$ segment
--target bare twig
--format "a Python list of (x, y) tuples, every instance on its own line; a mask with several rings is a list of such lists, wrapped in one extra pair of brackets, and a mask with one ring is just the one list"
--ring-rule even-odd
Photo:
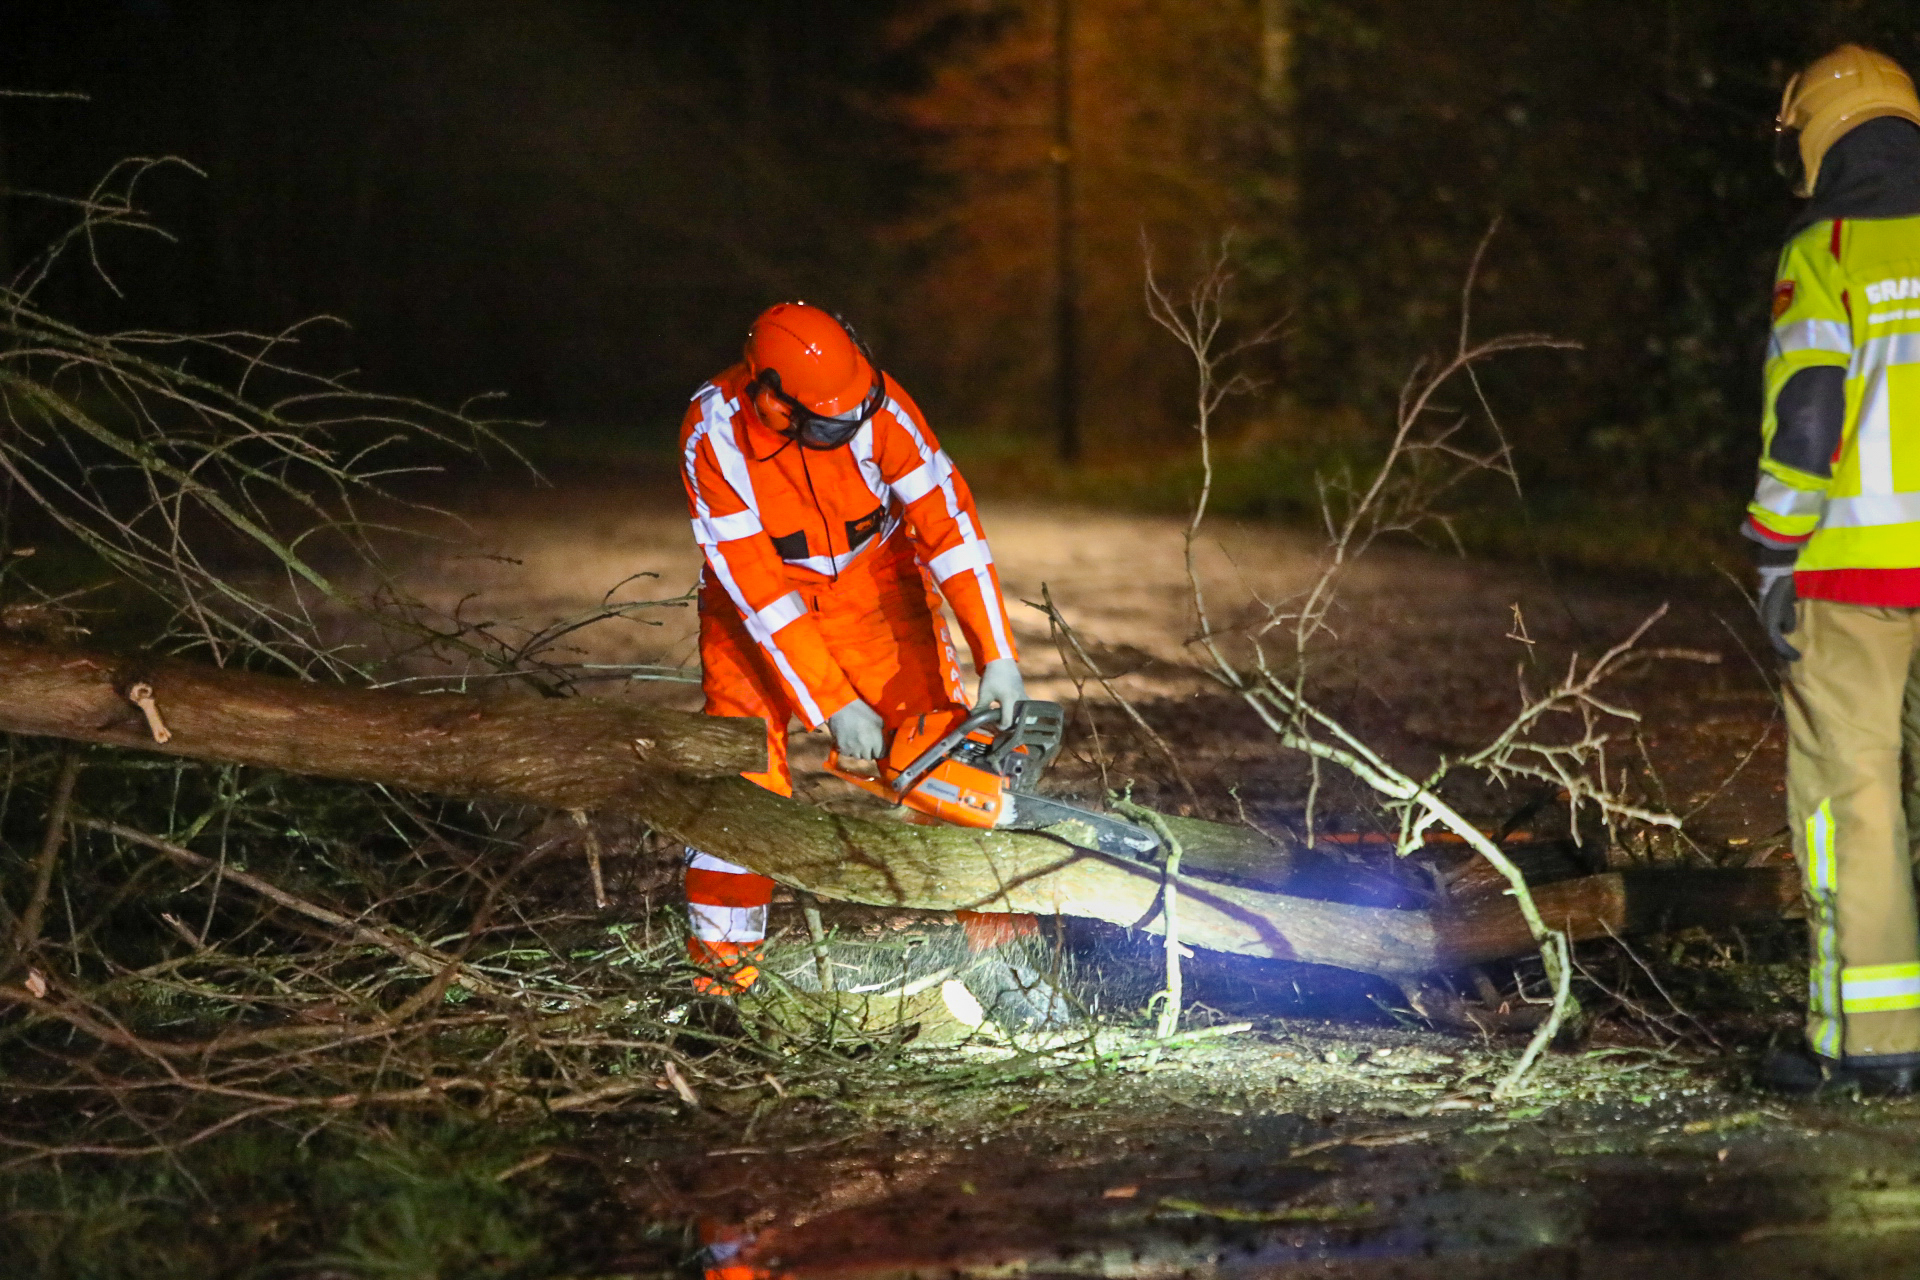
[(1224, 347), (1220, 338), (1233, 277), (1230, 267), (1230, 239), (1224, 239), (1208, 268), (1190, 289), (1184, 301), (1177, 301), (1155, 276), (1151, 246), (1142, 234), (1145, 301), (1149, 316), (1185, 347), (1196, 368), (1193, 427), (1199, 438), (1203, 481), (1184, 535), (1184, 560), (1202, 642), (1211, 646), (1212, 626), (1195, 558), (1195, 545), (1209, 506), (1213, 479), (1212, 426), (1215, 414), (1229, 398), (1255, 390), (1258, 384), (1240, 371), (1222, 377), (1222, 371), (1247, 352), (1275, 341), (1285, 324), (1283, 317)]
[(829, 946), (829, 939), (823, 923), (817, 900), (810, 894), (799, 892), (803, 917), (808, 933), (818, 983), (822, 992), (830, 992), (836, 989)]
[(62, 753), (42, 842), (33, 867), (33, 887), (27, 906), (20, 916), (13, 939), (13, 950), (18, 956), (34, 950), (39, 941), (59, 852), (66, 838), (72, 796), (82, 765), (81, 753), (75, 748)]
[(1111, 699), (1122, 708), (1147, 740), (1160, 752), (1192, 805), (1199, 805), (1198, 795), (1188, 777), (1180, 758), (1166, 741), (1147, 721), (1135, 706), (1099, 668), (1051, 598), (1049, 585), (1042, 583), (1042, 603), (1024, 602), (1045, 613), (1054, 632), (1070, 647), (1081, 666), (1094, 677)]
[(1606, 926), (1609, 936), (1645, 975), (1654, 988), (1675, 1014), (1693, 1025), (1708, 1042), (1716, 1048), (1724, 1047), (1707, 1026), (1677, 1002), (1653, 970), (1637, 952), (1609, 926)]
[[(1523, 693), (1521, 711), (1486, 747), (1420, 780), (1397, 768), (1314, 702), (1307, 692), (1313, 646), (1332, 633), (1330, 618), (1345, 573), (1380, 537), (1434, 527), (1452, 537), (1438, 500), (1473, 474), (1492, 472), (1518, 484), (1507, 439), (1494, 423), (1491, 448), (1467, 443), (1468, 418), (1434, 412), (1442, 388), (1500, 353), (1531, 349), (1567, 349), (1576, 345), (1534, 333), (1472, 340), (1470, 298), (1488, 243), (1483, 238), (1465, 278), (1456, 348), (1444, 359), (1420, 362), (1405, 381), (1384, 455), (1364, 477), (1321, 477), (1322, 522), (1328, 536), (1318, 571), (1302, 593), (1266, 608), (1266, 616), (1243, 636), (1247, 657), (1235, 660), (1212, 620), (1193, 553), (1212, 487), (1211, 421), (1222, 401), (1247, 384), (1224, 368), (1231, 358), (1274, 335), (1272, 326), (1231, 347), (1219, 342), (1230, 278), (1225, 247), (1184, 300), (1178, 300), (1147, 270), (1147, 310), (1187, 350), (1195, 371), (1203, 482), (1186, 534), (1187, 570), (1198, 626), (1195, 638), (1219, 682), (1244, 700), (1284, 745), (1306, 755), (1312, 767), (1307, 809), (1307, 839), (1312, 841), (1322, 762), (1337, 765), (1374, 791), (1400, 819), (1399, 853), (1412, 852), (1435, 825), (1452, 833), (1499, 871), (1537, 944), (1554, 992), (1551, 1012), (1494, 1093), (1504, 1097), (1517, 1090), (1575, 1006), (1571, 992), (1571, 956), (1567, 937), (1546, 925), (1518, 868), (1486, 834), (1441, 796), (1439, 787), (1453, 768), (1469, 768), (1498, 782), (1521, 778), (1553, 783), (1566, 792), (1576, 821), (1581, 804), (1594, 805), (1609, 820), (1678, 827), (1678, 818), (1624, 800), (1611, 780), (1606, 760), (1607, 722), (1636, 723), (1638, 715), (1601, 697), (1600, 685), (1631, 664), (1662, 656), (1714, 660), (1713, 655), (1636, 649), (1664, 608), (1583, 671), (1576, 657), (1562, 680), (1542, 697)], [(1580, 724), (1575, 737), (1543, 735), (1548, 720), (1570, 716)], [(1285, 636), (1285, 661), (1273, 662), (1266, 641)]]
[[(385, 949), (412, 967), (434, 975), (451, 966), (457, 970), (453, 982), (476, 994), (508, 999), (516, 998), (498, 985), (459, 965), (458, 959), (443, 954), (430, 947), (356, 921), (331, 910), (306, 901), (250, 873), (229, 867), (225, 869), (224, 878), (253, 892), (277, 905), (342, 931), (356, 941)], [(73, 825), (94, 830), (157, 850), (181, 865), (209, 871), (217, 865), (214, 861), (176, 844), (120, 824), (82, 818)]]
[(1181, 843), (1171, 832), (1161, 814), (1147, 807), (1123, 800), (1115, 803), (1115, 809), (1122, 814), (1147, 823), (1160, 838), (1166, 851), (1162, 874), (1161, 910), (1164, 926), (1165, 987), (1154, 999), (1161, 1002), (1155, 1035), (1163, 1041), (1177, 1032), (1183, 1000), (1183, 978), (1178, 921), (1178, 879), (1183, 851)]
[(602, 849), (597, 835), (584, 810), (569, 810), (571, 821), (581, 830), (588, 858), (591, 881), (596, 908), (604, 911), (608, 905), (602, 871)]
[[(21, 858), (26, 906), (17, 918), (0, 899), (5, 969), (17, 975), (0, 988), (9, 1107), (0, 1137), (14, 1164), (69, 1155), (166, 1156), (243, 1124), (295, 1114), (334, 1118), (368, 1106), (586, 1112), (660, 1107), (662, 1067), (682, 1031), (669, 1016), (690, 1001), (676, 938), (582, 914), (547, 915), (515, 880), (559, 840), (533, 844), (519, 815), (328, 783), (98, 751), (87, 756), (90, 779), (105, 769), (93, 817), (73, 817), (77, 761), (9, 737), (0, 770), (0, 817), (44, 801), (46, 827), (36, 859)], [(562, 697), (598, 680), (687, 680), (678, 667), (578, 662), (582, 630), (690, 605), (690, 595), (645, 600), (629, 578), (577, 615), (530, 625), (432, 610), (398, 590), (379, 553), (393, 531), (367, 517), (371, 504), (401, 507), (391, 483), (419, 470), (422, 445), (452, 456), (498, 441), (494, 420), (360, 388), (301, 368), (301, 345), (324, 318), (273, 332), (92, 332), (53, 313), (44, 284), (63, 253), (104, 264), (103, 237), (124, 231), (165, 234), (141, 212), (135, 192), (150, 175), (190, 167), (162, 158), (127, 161), (76, 199), (15, 191), (74, 218), (0, 288), (0, 627), (68, 635), (84, 633), (86, 591), (130, 589), (159, 604), (145, 647), (310, 676), (416, 687), (507, 679)], [(798, 1083), (826, 1066), (764, 1053), (750, 1036), (681, 1071), (686, 1081), (760, 1080), (772, 1068)], [(195, 925), (139, 902), (169, 867), (182, 873), (172, 891), (206, 898)], [(60, 565), (98, 565), (96, 585), (43, 587), (33, 550), (57, 550)], [(169, 736), (164, 698), (137, 680), (124, 689), (158, 742)], [(606, 905), (604, 851), (586, 828), (596, 902)], [(602, 944), (580, 942), (580, 925), (606, 929)], [(355, 646), (341, 643), (340, 617), (356, 622)], [(24, 520), (36, 546), (13, 545)]]

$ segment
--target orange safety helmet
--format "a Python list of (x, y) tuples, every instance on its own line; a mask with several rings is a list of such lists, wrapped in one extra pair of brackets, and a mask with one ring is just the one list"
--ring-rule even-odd
[(849, 324), (830, 311), (800, 301), (773, 305), (754, 320), (742, 354), (753, 377), (750, 389), (769, 391), (790, 413), (791, 425), (787, 433), (804, 445), (829, 449), (846, 443), (885, 401), (884, 383), (867, 348)]

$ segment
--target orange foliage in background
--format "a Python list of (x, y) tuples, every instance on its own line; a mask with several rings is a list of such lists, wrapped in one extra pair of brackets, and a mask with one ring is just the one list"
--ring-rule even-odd
[[(1248, 243), (1271, 243), (1285, 195), (1272, 94), (1263, 92), (1263, 24), (1279, 6), (1254, 0), (1202, 5), (1156, 3), (1152, 0), (1074, 0), (1072, 148), (1080, 321), (1082, 433), (1092, 457), (1147, 438), (1166, 439), (1168, 424), (1185, 420), (1190, 375), (1180, 352), (1148, 319), (1142, 301), (1142, 237), (1151, 242), (1160, 272), (1184, 280), (1230, 228)], [(1055, 251), (1054, 148), (1055, 0), (935, 1), (902, 26), (907, 38), (938, 22), (964, 22), (968, 31), (901, 110), (926, 141), (932, 184), (921, 209), (893, 234), (925, 267), (895, 324), (903, 361), (931, 381), (923, 395), (941, 406), (951, 427), (1051, 435), (1053, 430)], [(1250, 305), (1274, 314), (1286, 305), (1277, 288), (1244, 290)]]

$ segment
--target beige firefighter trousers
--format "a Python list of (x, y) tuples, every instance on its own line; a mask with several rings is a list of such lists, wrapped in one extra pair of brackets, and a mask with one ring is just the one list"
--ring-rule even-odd
[(1910, 812), (1912, 787), (1903, 784), (1903, 745), (1908, 781), (1920, 756), (1920, 609), (1873, 607), (1803, 599), (1791, 639), (1803, 657), (1789, 666), (1785, 700), (1788, 724), (1788, 799), (1795, 854), (1806, 882), (1811, 937), (1808, 1038), (1813, 1050), (1832, 1059), (1920, 1055), (1920, 948), (1910, 831), (1920, 834), (1920, 812)]

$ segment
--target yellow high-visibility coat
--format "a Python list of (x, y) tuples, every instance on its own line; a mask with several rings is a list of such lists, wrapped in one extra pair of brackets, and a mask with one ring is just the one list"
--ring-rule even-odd
[[(1750, 537), (1773, 546), (1799, 546), (1795, 587), (1801, 596), (1883, 606), (1920, 606), (1920, 217), (1817, 221), (1790, 240), (1782, 253), (1773, 300), (1773, 327), (1764, 371), (1765, 403), (1761, 473), (1748, 513)], [(1780, 394), (1795, 374), (1824, 366), (1845, 370), (1845, 414), (1824, 475), (1803, 448), (1776, 451)]]

